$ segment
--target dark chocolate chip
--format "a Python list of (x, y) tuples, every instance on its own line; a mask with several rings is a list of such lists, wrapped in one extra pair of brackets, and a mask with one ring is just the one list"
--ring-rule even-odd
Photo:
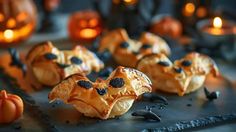
[(79, 58), (74, 56), (75, 57), (73, 57), (70, 59), (72, 63), (79, 65), (82, 64), (83, 61)]
[(112, 67), (108, 67), (104, 69), (99, 72), (98, 76), (101, 77), (107, 77), (112, 73), (113, 69)]
[(88, 82), (90, 81), (81, 80), (77, 82), (78, 85), (82, 87), (87, 89), (92, 88), (92, 83)]
[(157, 64), (167, 67), (171, 65), (167, 62), (165, 61), (164, 61), (159, 61)]
[(65, 68), (71, 66), (69, 64), (65, 64), (57, 63), (57, 65), (61, 68)]
[(45, 56), (44, 57), (49, 60), (52, 60), (57, 59), (57, 55), (56, 55), (52, 53), (47, 53), (43, 55)]
[(98, 52), (97, 54), (98, 58), (102, 60), (103, 61), (108, 61), (111, 57), (111, 52), (110, 54), (109, 50), (106, 49), (104, 52)]
[(174, 68), (174, 70), (176, 73), (180, 73), (184, 70), (181, 68)]
[(138, 51), (134, 51), (132, 52), (134, 55), (138, 55), (140, 53)]
[(128, 48), (129, 47), (129, 43), (125, 41), (121, 43), (120, 46), (122, 48)]
[(96, 88), (98, 94), (102, 96), (103, 95), (107, 93), (107, 88), (103, 89)]
[(184, 66), (189, 66), (193, 63), (192, 62), (188, 60), (184, 60), (184, 62), (183, 60), (181, 64)]
[(216, 99), (220, 96), (220, 92), (219, 91), (209, 92), (205, 86), (204, 88), (204, 92), (206, 96), (206, 97), (208, 100), (212, 100)]
[(66, 124), (69, 124), (71, 122), (68, 120), (66, 120)]
[(124, 82), (123, 78), (115, 78), (111, 80), (110, 79), (109, 85), (110, 85), (115, 88), (122, 88), (120, 87), (124, 86), (125, 82)]
[(148, 49), (152, 47), (152, 45), (148, 44), (143, 44), (141, 48), (144, 49)]

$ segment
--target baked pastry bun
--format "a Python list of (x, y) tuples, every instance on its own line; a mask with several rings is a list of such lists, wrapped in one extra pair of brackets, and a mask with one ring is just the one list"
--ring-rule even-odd
[(151, 92), (152, 88), (151, 87), (151, 83), (148, 77), (144, 74), (134, 69), (118, 66), (120, 67), (116, 68), (106, 80), (98, 79), (94, 82), (91, 82), (87, 77), (80, 74), (75, 74), (68, 77), (61, 82), (53, 88), (49, 95), (49, 101), (52, 102), (57, 99), (61, 99), (67, 104), (71, 104), (80, 112), (89, 117), (95, 117), (103, 119), (113, 118), (113, 117), (122, 115), (128, 111), (132, 105), (135, 99), (140, 95), (146, 92)]
[(107, 50), (110, 52), (117, 63), (123, 66), (134, 67), (139, 59), (148, 54), (158, 53), (162, 53), (166, 55), (170, 55), (170, 49), (166, 42), (161, 38), (151, 33), (145, 32), (143, 33), (139, 39), (139, 40), (130, 39), (125, 29), (118, 29), (108, 33), (103, 37), (101, 39), (99, 49), (100, 52)]
[(76, 46), (74, 49), (61, 51), (54, 46), (51, 42), (45, 42), (35, 46), (31, 49), (27, 55), (26, 60), (28, 67), (32, 70), (34, 75), (39, 82), (45, 85), (52, 86), (58, 83), (63, 79), (68, 76), (75, 73), (87, 74), (91, 72), (93, 70), (97, 72), (104, 67), (104, 66), (103, 62), (98, 59), (96, 55), (85, 48), (86, 47), (80, 46)]
[(183, 96), (183, 95), (194, 91), (198, 89), (203, 85), (206, 78), (208, 74), (213, 74), (214, 76), (218, 76), (219, 72), (217, 67), (214, 61), (209, 57), (205, 55), (194, 52), (188, 54), (183, 58), (179, 60), (177, 60), (173, 63), (163, 54), (156, 54), (148, 55), (144, 57), (139, 61), (137, 65), (137, 69), (143, 72), (152, 80), (153, 86), (153, 90), (160, 90), (165, 92), (174, 93), (178, 93), (178, 95)]

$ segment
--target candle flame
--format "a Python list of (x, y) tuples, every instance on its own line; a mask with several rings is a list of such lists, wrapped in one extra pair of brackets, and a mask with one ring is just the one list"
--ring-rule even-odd
[(213, 20), (213, 26), (216, 28), (221, 28), (222, 26), (222, 21), (220, 17), (215, 17)]
[(8, 30), (5, 30), (3, 35), (4, 35), (5, 38), (9, 40), (13, 38), (14, 34), (12, 30), (6, 29)]

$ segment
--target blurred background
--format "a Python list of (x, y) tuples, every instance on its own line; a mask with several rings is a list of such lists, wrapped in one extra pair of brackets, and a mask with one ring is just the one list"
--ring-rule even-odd
[[(150, 31), (162, 37), (171, 45), (180, 45), (186, 51), (196, 51), (205, 53), (211, 56), (215, 56), (221, 58), (231, 61), (235, 61), (236, 55), (234, 52), (236, 48), (235, 39), (236, 30), (235, 26), (236, 16), (235, 12), (236, 10), (236, 0), (147, 0), (64, 0), (32, 0), (32, 5), (30, 10), (27, 0), (21, 0), (17, 1), (11, 0), (2, 0), (0, 3), (0, 28), (2, 32), (0, 32), (0, 51), (4, 51), (1, 48), (12, 47), (16, 47), (21, 48), (27, 45), (39, 43), (39, 42), (49, 40), (61, 44), (61, 48), (66, 47), (64, 43), (81, 44), (87, 43), (91, 44), (92, 43), (103, 34), (118, 28), (125, 28), (130, 36), (133, 38), (138, 38), (143, 31)], [(31, 28), (22, 28), (21, 26), (27, 23), (31, 25)], [(213, 18), (215, 21), (217, 25), (213, 25)], [(19, 19), (23, 22), (16, 23)], [(88, 26), (91, 19), (91, 23), (92, 26)], [(32, 13), (35, 9), (36, 13)], [(17, 21), (13, 19), (16, 17)]]

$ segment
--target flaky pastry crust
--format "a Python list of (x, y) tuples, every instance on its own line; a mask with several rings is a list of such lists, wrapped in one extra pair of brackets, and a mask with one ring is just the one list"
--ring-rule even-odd
[(68, 76), (75, 73), (87, 74), (91, 72), (93, 70), (97, 72), (104, 67), (104, 66), (103, 62), (98, 59), (96, 55), (85, 48), (86, 47), (80, 46), (76, 46), (74, 49), (70, 50), (60, 50), (55, 47), (51, 42), (45, 42), (35, 46), (31, 49), (27, 55), (26, 60), (28, 67), (33, 71), (34, 75), (39, 82), (45, 85), (52, 86), (58, 83), (63, 79)]
[(131, 67), (135, 67), (136, 64), (139, 59), (148, 54), (157, 53), (162, 53), (166, 55), (170, 55), (170, 49), (166, 42), (161, 38), (153, 34), (148, 32), (144, 32), (139, 39), (139, 40), (130, 39), (125, 29), (118, 29), (107, 33), (107, 35), (103, 36), (100, 42), (99, 52), (100, 51), (102, 52), (106, 50), (110, 51), (117, 63), (121, 65)]
[(134, 101), (137, 97), (145, 92), (151, 92), (152, 88), (151, 87), (151, 82), (147, 76), (139, 71), (129, 68), (125, 68), (121, 66), (114, 70), (111, 74), (106, 80), (98, 79), (94, 82), (91, 82), (87, 77), (80, 74), (75, 74), (70, 76), (54, 87), (49, 94), (49, 101), (51, 102), (57, 99), (60, 99), (64, 101), (64, 103), (71, 104), (80, 112), (86, 116), (93, 117), (97, 117), (103, 119), (112, 118), (123, 114), (127, 112), (132, 105)]
[(173, 93), (177, 93), (181, 96), (188, 93), (192, 92), (198, 89), (203, 85), (206, 78), (208, 74), (213, 74), (214, 76), (218, 76), (219, 72), (217, 67), (214, 61), (209, 57), (205, 55), (194, 52), (188, 54), (183, 58), (179, 60), (177, 60), (173, 63), (163, 54), (156, 54), (148, 55), (143, 58), (139, 61), (137, 65), (137, 69), (145, 73), (152, 81), (154, 90), (160, 90), (166, 92)]

